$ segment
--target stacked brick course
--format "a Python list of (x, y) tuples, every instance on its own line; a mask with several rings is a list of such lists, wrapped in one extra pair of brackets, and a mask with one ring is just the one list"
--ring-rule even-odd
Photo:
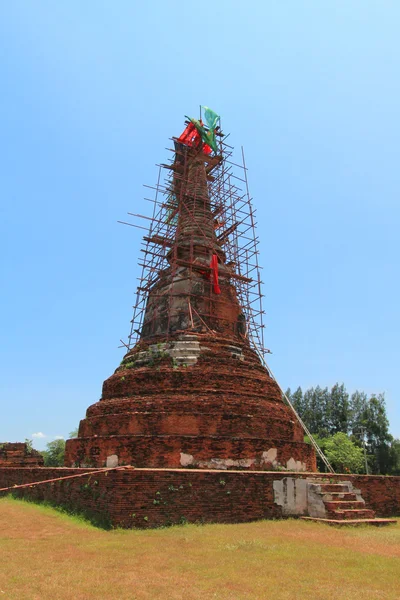
[(15, 467), (44, 466), (44, 461), (43, 456), (37, 451), (33, 449), (30, 449), (26, 443), (10, 443), (0, 443), (0, 468)]
[[(120, 464), (131, 464), (141, 467), (173, 467), (188, 466), (207, 468), (222, 466), (221, 461), (225, 461), (226, 466), (256, 469), (280, 466), (315, 471), (315, 457), (313, 449), (304, 443), (302, 430), (287, 406), (282, 401), (279, 389), (253, 351), (244, 342), (240, 344), (242, 360), (233, 357), (226, 339), (205, 334), (196, 334), (201, 349), (196, 364), (186, 367), (173, 365), (169, 357), (155, 358), (152, 365), (142, 365), (136, 368), (127, 368), (124, 364), (104, 383), (102, 400), (88, 408), (86, 419), (81, 422), (78, 439), (68, 440), (65, 465), (105, 466), (108, 455), (117, 455)], [(125, 357), (124, 363), (136, 362), (134, 356), (142, 355), (147, 346), (143, 342)]]
[[(83, 511), (100, 521), (107, 522), (112, 526), (146, 528), (186, 522), (212, 522), (233, 523), (283, 517), (282, 507), (275, 502), (274, 483), (286, 477), (318, 480), (322, 475), (314, 473), (293, 473), (273, 472), (170, 469), (128, 469), (120, 471), (108, 471), (107, 475), (90, 470), (88, 476), (16, 490), (16, 494), (26, 498), (49, 501)], [(339, 482), (344, 478), (361, 490), (368, 509), (373, 509), (379, 517), (400, 515), (400, 477), (349, 475), (329, 475), (330, 480)], [(0, 470), (0, 488), (82, 473), (81, 469), (51, 468), (10, 468)]]

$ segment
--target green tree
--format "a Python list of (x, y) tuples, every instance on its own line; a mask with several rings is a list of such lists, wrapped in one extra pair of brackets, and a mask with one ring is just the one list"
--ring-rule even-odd
[(360, 436), (360, 427), (365, 427), (365, 414), (367, 409), (368, 403), (368, 397), (366, 393), (357, 390), (351, 395), (350, 402), (350, 414), (349, 429), (355, 436)]
[(31, 439), (25, 438), (26, 449), (28, 454), (31, 454), (33, 450), (33, 443)]
[(69, 438), (77, 438), (78, 436), (78, 434), (79, 428), (77, 427), (69, 433)]
[(298, 411), (310, 432), (314, 435), (322, 437), (326, 436), (328, 432), (328, 424), (326, 416), (329, 399), (329, 393), (327, 388), (323, 389), (319, 386), (315, 388), (309, 388), (304, 394), (302, 402), (301, 411)]
[(363, 452), (361, 448), (357, 446), (350, 440), (346, 434), (342, 432), (339, 432), (324, 441), (324, 451), (330, 463), (335, 470), (336, 471), (342, 473), (348, 472), (353, 473), (360, 473), (364, 472), (364, 463)]
[(331, 389), (330, 394), (328, 408), (326, 417), (329, 423), (328, 428), (330, 433), (334, 434), (338, 432), (348, 433), (351, 415), (350, 414), (350, 409), (349, 396), (343, 383), (340, 386), (337, 382)]
[[(321, 450), (326, 456), (325, 449), (325, 445), (329, 438), (324, 438), (317, 435), (313, 435), (313, 438), (316, 443)], [(320, 472), (326, 472), (327, 470), (325, 463), (323, 461), (320, 457), (318, 453), (316, 453), (317, 469)], [(311, 444), (311, 440), (308, 436), (304, 436), (304, 441), (309, 444)]]
[(389, 423), (386, 412), (386, 406), (384, 394), (373, 394), (370, 398), (363, 416), (363, 423), (367, 428), (368, 443), (373, 447), (375, 447), (384, 442), (391, 441), (391, 436), (389, 432)]
[(50, 442), (46, 445), (47, 450), (43, 451), (42, 454), (44, 458), (44, 462), (45, 466), (51, 467), (64, 466), (65, 444), (65, 439), (57, 439)]
[(393, 439), (390, 445), (388, 467), (388, 472), (392, 475), (400, 475), (400, 439)]
[(389, 472), (390, 464), (390, 445), (393, 439), (389, 431), (389, 423), (386, 412), (386, 407), (384, 394), (377, 394), (370, 397), (365, 411), (363, 415), (363, 423), (366, 429), (368, 454), (372, 455), (371, 465), (373, 473), (386, 474)]
[(303, 418), (304, 410), (304, 405), (302, 388), (298, 387), (294, 393), (292, 393), (290, 399), (296, 411), (300, 416), (302, 418)]
[(369, 397), (363, 391), (355, 391), (350, 398), (344, 385), (337, 383), (329, 390), (318, 386), (308, 389), (303, 393), (300, 387), (293, 393), (289, 388), (287, 394), (297, 412), (313, 436), (319, 438), (320, 445), (324, 445), (326, 439), (337, 433), (352, 434), (351, 440), (358, 448), (363, 449), (363, 439), (366, 435), (366, 446), (370, 473), (388, 474), (397, 473), (399, 469), (398, 462), (398, 442), (389, 434), (389, 423), (386, 413), (386, 408), (384, 394), (374, 394)]
[(327, 437), (329, 434), (331, 426), (330, 424), (331, 414), (331, 394), (327, 387), (323, 388), (323, 389), (319, 387), (319, 401), (321, 408), (322, 412), (322, 416), (320, 424), (320, 428), (318, 434), (322, 437)]

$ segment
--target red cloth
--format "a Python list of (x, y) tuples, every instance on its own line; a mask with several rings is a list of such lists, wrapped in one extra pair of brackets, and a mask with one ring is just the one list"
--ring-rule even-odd
[(185, 129), (178, 139), (178, 141), (186, 145), (191, 146), (197, 146), (197, 145), (201, 138), (199, 133), (196, 128), (194, 124), (190, 122)]
[(213, 280), (213, 285), (214, 293), (216, 294), (220, 294), (221, 292), (219, 285), (218, 278), (218, 258), (216, 254), (212, 255), (211, 262), (210, 266), (212, 270)]
[[(201, 142), (201, 138), (200, 134), (194, 124), (190, 122), (185, 129), (178, 139), (178, 141), (186, 145), (191, 147), (195, 147), (199, 146)], [(207, 144), (203, 143), (202, 146), (203, 151), (206, 155), (210, 155), (212, 151), (211, 147)]]

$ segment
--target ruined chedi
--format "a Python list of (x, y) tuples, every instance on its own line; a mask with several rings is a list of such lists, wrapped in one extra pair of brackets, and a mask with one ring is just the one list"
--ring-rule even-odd
[(101, 399), (87, 409), (86, 418), (80, 422), (78, 438), (67, 440), (65, 466), (100, 466), (133, 465), (139, 467), (178, 468), (216, 468), (316, 470), (315, 454), (311, 446), (303, 442), (303, 432), (292, 411), (284, 402), (279, 388), (260, 359), (252, 337), (251, 309), (246, 290), (253, 287), (251, 277), (242, 275), (241, 260), (248, 260), (248, 254), (238, 251), (238, 232), (248, 216), (246, 202), (232, 206), (232, 196), (243, 199), (231, 183), (227, 164), (230, 153), (215, 113), (206, 109), (207, 128), (201, 121), (190, 120), (184, 132), (175, 142), (173, 159), (167, 167), (170, 176), (165, 186), (160, 188), (165, 200), (155, 199), (155, 205), (160, 209), (152, 219), (149, 234), (145, 237), (144, 264), (148, 278), (142, 280), (138, 294), (143, 310), (138, 322), (136, 343), (129, 349), (115, 373), (104, 382)]

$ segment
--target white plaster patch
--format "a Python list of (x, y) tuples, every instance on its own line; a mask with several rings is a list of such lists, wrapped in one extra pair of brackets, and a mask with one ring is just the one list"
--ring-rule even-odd
[(236, 459), (238, 460), (230, 459), (225, 459), (213, 458), (208, 461), (199, 461), (198, 466), (201, 468), (219, 469), (224, 470), (234, 467), (246, 468), (250, 468), (257, 460), (253, 458), (243, 459)]
[(287, 462), (287, 469), (293, 471), (306, 471), (306, 464), (300, 461), (296, 461), (292, 456)]
[(261, 461), (261, 465), (269, 463), (275, 466), (277, 463), (277, 449), (275, 448), (271, 448), (267, 451), (264, 451), (262, 454)]
[(321, 491), (321, 486), (312, 480), (307, 482), (307, 488), (308, 494), (307, 498), (308, 508), (308, 515), (312, 517), (322, 518), (326, 518), (326, 509), (323, 497)]
[(273, 481), (274, 501), (277, 505), (282, 506), (282, 515), (296, 515), (307, 514), (308, 501), (307, 490), (307, 480), (287, 477), (282, 479)]
[(194, 458), (192, 455), (183, 453), (180, 453), (180, 462), (181, 466), (186, 467), (193, 464), (194, 460)]
[(133, 361), (136, 366), (144, 366), (158, 358), (166, 356), (170, 356), (176, 365), (192, 365), (196, 363), (200, 353), (200, 344), (196, 337), (192, 335), (182, 335), (178, 340), (170, 342), (149, 345), (148, 349), (140, 352), (127, 358), (125, 362)]
[(232, 357), (238, 359), (242, 361), (244, 361), (244, 356), (242, 350), (242, 348), (237, 346), (228, 345), (227, 348)]
[(114, 468), (118, 466), (118, 456), (116, 455), (111, 455), (107, 457), (106, 462), (106, 467), (109, 468)]

